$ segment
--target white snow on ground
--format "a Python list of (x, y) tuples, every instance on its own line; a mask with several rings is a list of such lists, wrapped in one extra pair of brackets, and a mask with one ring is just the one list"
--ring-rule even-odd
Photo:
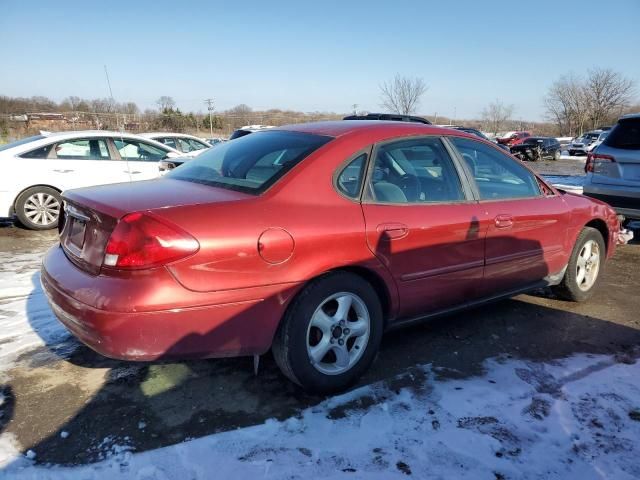
[[(96, 464), (73, 467), (39, 466), (33, 452), (22, 452), (10, 434), (0, 434), (0, 478), (13, 479), (206, 479), (353, 478), (382, 479), (403, 478), (410, 471), (414, 478), (473, 479), (517, 478), (522, 479), (640, 479), (640, 421), (632, 419), (640, 415), (640, 364), (631, 359), (579, 354), (570, 358), (543, 363), (501, 358), (487, 360), (483, 376), (455, 380), (438, 378), (439, 371), (429, 365), (419, 366), (407, 372), (415, 387), (395, 390), (381, 383), (363, 387), (303, 411), (299, 416), (200, 438), (153, 451), (134, 453), (125, 440), (102, 438), (104, 460)], [(67, 334), (49, 311), (38, 283), (39, 254), (10, 257), (0, 253), (0, 368), (8, 369), (19, 353), (27, 353), (47, 341), (49, 345), (67, 341)], [(0, 397), (0, 416), (3, 412), (4, 398)]]
[(583, 187), (585, 179), (584, 175), (580, 176), (576, 175), (551, 175), (543, 174), (544, 179), (546, 180), (554, 186), (569, 192), (583, 194)]
[(17, 254), (2, 252), (0, 256), (0, 372), (9, 366), (12, 359), (24, 352), (47, 343), (63, 344), (64, 339), (68, 339), (74, 343), (66, 329), (56, 320), (47, 303), (45, 295), (40, 285), (39, 274), (39, 269), (43, 253)]
[[(639, 446), (640, 422), (630, 419), (630, 412), (640, 407), (640, 363), (624, 364), (607, 357), (583, 355), (551, 363), (538, 363), (501, 359), (488, 360), (484, 376), (460, 380), (436, 380), (434, 371), (428, 365), (412, 371), (416, 377), (426, 376), (424, 389), (391, 391), (380, 385), (368, 386), (329, 400), (303, 412), (299, 417), (280, 422), (272, 420), (261, 425), (209, 436), (153, 451), (132, 454), (125, 445), (112, 445), (112, 439), (103, 440), (110, 457), (100, 463), (72, 468), (34, 466), (28, 455), (19, 455), (10, 439), (0, 438), (0, 450), (6, 479), (59, 479), (130, 478), (134, 479), (213, 478), (375, 478), (403, 478), (409, 470), (415, 477), (484, 479), (505, 478), (532, 479), (636, 479), (640, 477)], [(335, 418), (335, 408), (346, 407), (346, 416)], [(376, 400), (374, 406), (359, 408), (372, 398)]]

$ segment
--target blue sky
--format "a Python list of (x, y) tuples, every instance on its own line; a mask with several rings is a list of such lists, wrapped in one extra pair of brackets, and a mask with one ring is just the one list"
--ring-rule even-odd
[(379, 84), (397, 74), (423, 78), (429, 87), (418, 112), (470, 118), (478, 117), (484, 105), (497, 98), (515, 105), (515, 118), (539, 119), (543, 116), (542, 97), (554, 79), (567, 72), (583, 73), (595, 66), (612, 68), (637, 81), (640, 93), (640, 0), (470, 1), (433, 2), (416, 0), (374, 1), (242, 1), (238, 2), (113, 0), (107, 2), (0, 0), (0, 94), (16, 96), (46, 95), (58, 100), (67, 96), (108, 97), (103, 65), (107, 64), (116, 101), (135, 101), (142, 107), (153, 107), (158, 96), (169, 95), (185, 110), (205, 111), (203, 98), (213, 97), (219, 110), (244, 102), (255, 109), (286, 108), (307, 111), (348, 111), (355, 102), (368, 111), (380, 111)]

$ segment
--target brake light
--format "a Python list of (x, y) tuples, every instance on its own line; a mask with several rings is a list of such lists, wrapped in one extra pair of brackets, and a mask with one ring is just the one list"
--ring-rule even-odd
[(149, 213), (132, 213), (125, 216), (120, 220), (111, 234), (106, 247), (103, 265), (109, 267), (128, 269), (141, 269), (159, 266), (190, 256), (199, 250), (199, 244), (196, 239), (178, 227)]
[(589, 173), (590, 172), (594, 172), (595, 168), (596, 162), (600, 163), (605, 162), (615, 162), (615, 158), (613, 156), (609, 155), (594, 153), (590, 152), (587, 156), (587, 160), (585, 164), (585, 172)]

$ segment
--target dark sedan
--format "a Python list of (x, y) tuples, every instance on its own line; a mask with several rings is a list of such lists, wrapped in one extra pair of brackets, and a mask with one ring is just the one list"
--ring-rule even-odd
[(554, 160), (559, 160), (561, 155), (561, 145), (557, 139), (550, 137), (529, 137), (519, 144), (515, 145), (510, 148), (512, 154), (522, 160), (531, 161), (538, 161), (546, 158)]

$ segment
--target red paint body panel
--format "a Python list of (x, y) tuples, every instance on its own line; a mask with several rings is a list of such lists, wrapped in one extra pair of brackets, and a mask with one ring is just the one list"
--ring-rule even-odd
[[(42, 283), (57, 316), (75, 335), (97, 351), (111, 357), (138, 360), (172, 357), (211, 357), (258, 354), (268, 351), (279, 323), (293, 297), (312, 279), (332, 270), (348, 268), (374, 278), (382, 286), (388, 322), (428, 313), (512, 289), (563, 270), (580, 229), (595, 218), (605, 222), (609, 230), (608, 255), (613, 255), (618, 226), (614, 210), (600, 202), (554, 191), (555, 195), (525, 200), (414, 205), (377, 205), (344, 198), (334, 188), (334, 175), (347, 159), (381, 141), (416, 135), (461, 136), (479, 141), (476, 137), (455, 131), (412, 123), (343, 121), (296, 125), (280, 128), (335, 137), (297, 165), (260, 196), (170, 179), (80, 189), (64, 193), (66, 203), (88, 218), (83, 252), (74, 252), (63, 231), (63, 246), (50, 249), (43, 262)], [(136, 271), (118, 271), (102, 267), (103, 251), (111, 230), (126, 213), (148, 211), (198, 240), (200, 249), (191, 256), (161, 267)]]

